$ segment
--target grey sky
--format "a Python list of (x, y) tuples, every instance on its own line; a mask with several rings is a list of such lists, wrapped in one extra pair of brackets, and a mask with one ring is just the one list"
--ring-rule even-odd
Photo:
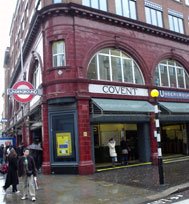
[(0, 90), (0, 120), (1, 118), (1, 114), (3, 109), (3, 105), (2, 96), (4, 89), (4, 71), (3, 67), (4, 57), (4, 53), (7, 46), (9, 46), (9, 32), (13, 14), (17, 0), (8, 0), (10, 1), (5, 0), (1, 0), (0, 3), (0, 25), (1, 29), (0, 36), (0, 83), (1, 81)]

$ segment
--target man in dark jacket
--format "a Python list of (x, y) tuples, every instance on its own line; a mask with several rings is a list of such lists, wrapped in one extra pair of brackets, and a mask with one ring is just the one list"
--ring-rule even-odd
[(23, 197), (20, 199), (24, 200), (28, 198), (27, 192), (28, 194), (28, 191), (32, 199), (32, 201), (34, 201), (36, 200), (35, 193), (34, 178), (35, 180), (37, 172), (36, 169), (34, 160), (29, 154), (29, 149), (25, 148), (23, 152), (25, 154), (19, 159), (18, 166), (18, 176), (21, 177), (21, 178), (23, 182)]

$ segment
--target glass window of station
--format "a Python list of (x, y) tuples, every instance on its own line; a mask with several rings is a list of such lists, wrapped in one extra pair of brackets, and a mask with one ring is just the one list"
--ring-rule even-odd
[(163, 87), (179, 88), (188, 89), (189, 87), (189, 76), (187, 72), (183, 66), (179, 63), (177, 61), (171, 60), (167, 59), (169, 60), (164, 60), (159, 63), (156, 68), (155, 75), (155, 85)]
[(113, 81), (128, 83), (135, 84), (145, 84), (144, 80), (143, 75), (139, 67), (133, 58), (128, 55), (120, 50), (116, 49), (112, 49), (106, 48), (107, 49), (103, 49), (96, 54), (94, 56), (90, 62), (88, 70), (88, 78), (91, 79)]

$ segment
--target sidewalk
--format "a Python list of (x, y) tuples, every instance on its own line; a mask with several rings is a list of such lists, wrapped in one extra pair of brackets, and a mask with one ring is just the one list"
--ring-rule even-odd
[[(160, 186), (159, 184), (157, 166), (148, 165), (135, 167), (131, 167), (98, 173), (89, 176), (69, 175), (44, 175), (40, 174), (38, 178), (39, 185), (39, 189), (37, 192), (37, 201), (34, 203), (45, 204), (95, 204), (136, 204), (143, 203), (166, 196), (179, 189), (188, 188), (189, 186), (189, 167), (189, 160), (184, 161), (178, 161), (174, 163), (164, 164), (165, 185)], [(31, 200), (26, 200), (24, 201), (20, 200), (21, 195), (12, 194), (10, 187), (5, 195), (1, 190), (0, 193), (0, 203), (14, 204), (21, 203), (28, 204), (26, 203), (31, 203)], [(0, 185), (3, 186), (4, 182), (4, 176), (0, 175)]]

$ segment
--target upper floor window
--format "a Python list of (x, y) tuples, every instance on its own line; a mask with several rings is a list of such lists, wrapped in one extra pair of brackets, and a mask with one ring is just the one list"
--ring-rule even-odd
[(35, 66), (34, 64), (35, 68), (33, 74), (33, 76), (32, 83), (35, 89), (36, 89), (40, 86), (42, 82), (42, 78), (41, 69), (39, 65), (39, 61), (37, 59), (35, 62)]
[(64, 41), (56, 41), (58, 42), (53, 42), (52, 49), (53, 63), (53, 67), (65, 66), (66, 65), (65, 60), (65, 45)]
[(188, 5), (189, 5), (189, 0), (185, 0), (185, 4)]
[(180, 13), (176, 12), (172, 10), (168, 10), (168, 12), (169, 16), (168, 14), (169, 24), (170, 30), (181, 33), (184, 33), (183, 17), (184, 16)]
[(168, 87), (181, 88), (185, 89), (189, 88), (189, 76), (183, 66), (176, 61), (172, 60), (163, 60), (165, 61), (161, 61), (156, 68), (155, 75), (155, 85), (164, 87)]
[(82, 0), (82, 4), (86, 6), (101, 10), (106, 11), (107, 11), (107, 0)]
[(62, 0), (53, 0), (53, 3), (62, 3)]
[(161, 27), (163, 27), (163, 22), (162, 13), (163, 9), (162, 11), (162, 6), (160, 5), (149, 1), (145, 1), (145, 8), (146, 22), (153, 25)]
[(115, 0), (116, 10), (116, 14), (127, 17), (134, 19), (137, 19), (136, 8), (136, 0)]
[(136, 62), (128, 55), (119, 50), (115, 49), (109, 49), (107, 48), (100, 51), (96, 54), (95, 55), (90, 62), (88, 69), (88, 78), (91, 79), (102, 80), (115, 81), (128, 83), (137, 84), (144, 84), (144, 79), (141, 71)]

